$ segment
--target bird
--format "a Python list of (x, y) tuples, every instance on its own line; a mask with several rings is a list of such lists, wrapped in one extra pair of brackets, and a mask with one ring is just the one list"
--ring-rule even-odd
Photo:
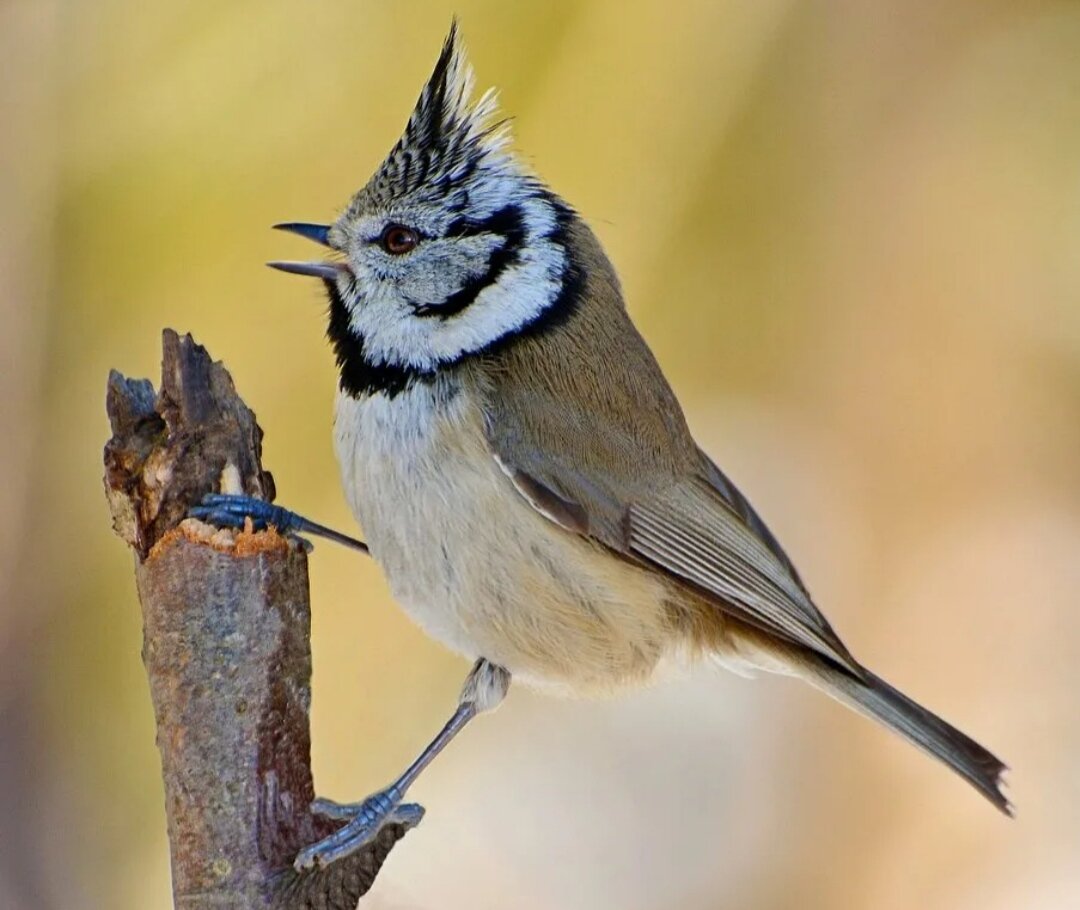
[(991, 752), (881, 679), (855, 658), (816, 605), (793, 563), (753, 506), (694, 440), (679, 402), (627, 312), (616, 270), (583, 217), (519, 160), (491, 89), (474, 101), (474, 78), (455, 19), (403, 132), (382, 164), (332, 224), (288, 222), (276, 226), (329, 248), (327, 259), (310, 262), (270, 262), (278, 270), (321, 279), (329, 301), (327, 335), (339, 369), (333, 440), (346, 498), (366, 537), (366, 545), (282, 508), (240, 496), (213, 493), (196, 512), (219, 523), (252, 518), (292, 531), (333, 537), (370, 552), (387, 577), (393, 596), (426, 632), (474, 662), (450, 721), (392, 785), (355, 804), (316, 801), (319, 811), (345, 822), (337, 832), (297, 854), (296, 869), (327, 865), (371, 841), (386, 822), (419, 817), (420, 807), (403, 802), (407, 790), (427, 765), (473, 718), (500, 705), (514, 679), (558, 693), (600, 695), (647, 683), (663, 659), (679, 653), (796, 677), (889, 728), (953, 770), (1002, 812), (1013, 814), (1001, 784), (1006, 765)]

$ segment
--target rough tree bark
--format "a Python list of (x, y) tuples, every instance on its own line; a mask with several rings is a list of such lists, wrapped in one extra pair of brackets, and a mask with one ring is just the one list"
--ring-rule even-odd
[(273, 532), (224, 532), (185, 517), (189, 508), (210, 491), (243, 492), (273, 499), (275, 486), (260, 462), (262, 430), (237, 394), (227, 371), (190, 338), (165, 330), (161, 389), (156, 394), (149, 380), (130, 380), (113, 371), (108, 380), (107, 407), (113, 434), (105, 449), (105, 486), (116, 532), (134, 549), (136, 582), (144, 621), (144, 657), (154, 706), (165, 790), (175, 906), (187, 910), (231, 908), (351, 908), (370, 887), (389, 851), (407, 828), (388, 824), (371, 847), (318, 871), (297, 875), (290, 864), (298, 850), (332, 831), (336, 823), (310, 812), (314, 791), (310, 767), (310, 621), (306, 545)]

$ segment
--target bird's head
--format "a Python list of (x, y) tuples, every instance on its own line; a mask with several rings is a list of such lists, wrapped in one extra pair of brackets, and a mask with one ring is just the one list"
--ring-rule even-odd
[(427, 377), (485, 351), (553, 314), (574, 276), (566, 239), (574, 212), (517, 162), (510, 150), (507, 123), (495, 121), (496, 103), (492, 90), (472, 101), (473, 75), (454, 24), (402, 135), (380, 167), (333, 225), (290, 223), (277, 226), (322, 243), (338, 254), (332, 261), (312, 263), (271, 263), (275, 268), (324, 279), (330, 296), (330, 335), (342, 373), (342, 388), (349, 392), (396, 391), (417, 377)]

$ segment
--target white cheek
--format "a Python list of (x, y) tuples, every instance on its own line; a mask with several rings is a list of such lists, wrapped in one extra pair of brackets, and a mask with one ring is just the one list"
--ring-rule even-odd
[[(441, 302), (465, 282), (459, 277), (450, 276), (433, 268), (418, 269), (401, 290), (391, 281), (377, 281), (351, 312), (352, 328), (365, 339), (365, 351), (372, 362), (406, 365), (426, 371), (482, 348), (533, 320), (553, 303), (561, 290), (566, 251), (559, 245), (543, 238), (551, 230), (555, 215), (547, 203), (531, 199), (523, 204), (527, 234), (516, 264), (504, 272), (495, 283), (485, 288), (465, 310), (447, 319), (417, 317), (413, 302)], [(485, 266), (493, 244), (488, 244), (479, 257)], [(474, 278), (483, 271), (479, 268), (468, 275)], [(363, 274), (357, 280), (363, 286)], [(506, 198), (495, 200), (505, 204)]]
[(407, 300), (392, 284), (378, 283), (369, 293), (363, 293), (359, 302), (353, 306), (350, 316), (350, 322), (354, 331), (364, 338), (366, 355), (375, 363), (393, 363), (406, 361), (388, 355), (409, 339), (403, 332), (416, 320), (413, 315), (411, 306)]
[(554, 302), (562, 286), (561, 278), (564, 256), (562, 248), (549, 242), (532, 245), (522, 256), (521, 262), (504, 273), (498, 282), (482, 291), (471, 305), (457, 317), (446, 322), (431, 340), (431, 353), (436, 359), (447, 361), (484, 347), (491, 342), (528, 323)]

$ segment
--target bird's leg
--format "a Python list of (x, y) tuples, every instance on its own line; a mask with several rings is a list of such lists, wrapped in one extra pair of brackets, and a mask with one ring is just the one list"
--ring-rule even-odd
[(354, 852), (375, 838), (382, 826), (388, 822), (406, 818), (416, 821), (423, 813), (423, 808), (414, 804), (401, 804), (406, 792), (419, 775), (467, 723), (478, 714), (494, 709), (504, 698), (510, 685), (511, 674), (506, 670), (481, 658), (474, 666), (463, 686), (457, 709), (441, 731), (408, 768), (389, 786), (358, 803), (340, 804), (320, 798), (312, 804), (312, 812), (348, 822), (333, 834), (301, 851), (294, 860), (294, 867), (299, 871), (327, 865)]
[(361, 541), (312, 521), (296, 513), (253, 496), (211, 493), (189, 511), (190, 516), (220, 527), (243, 528), (247, 519), (251, 520), (254, 528), (260, 531), (271, 525), (284, 534), (307, 534), (322, 537), (367, 553), (369, 548)]

